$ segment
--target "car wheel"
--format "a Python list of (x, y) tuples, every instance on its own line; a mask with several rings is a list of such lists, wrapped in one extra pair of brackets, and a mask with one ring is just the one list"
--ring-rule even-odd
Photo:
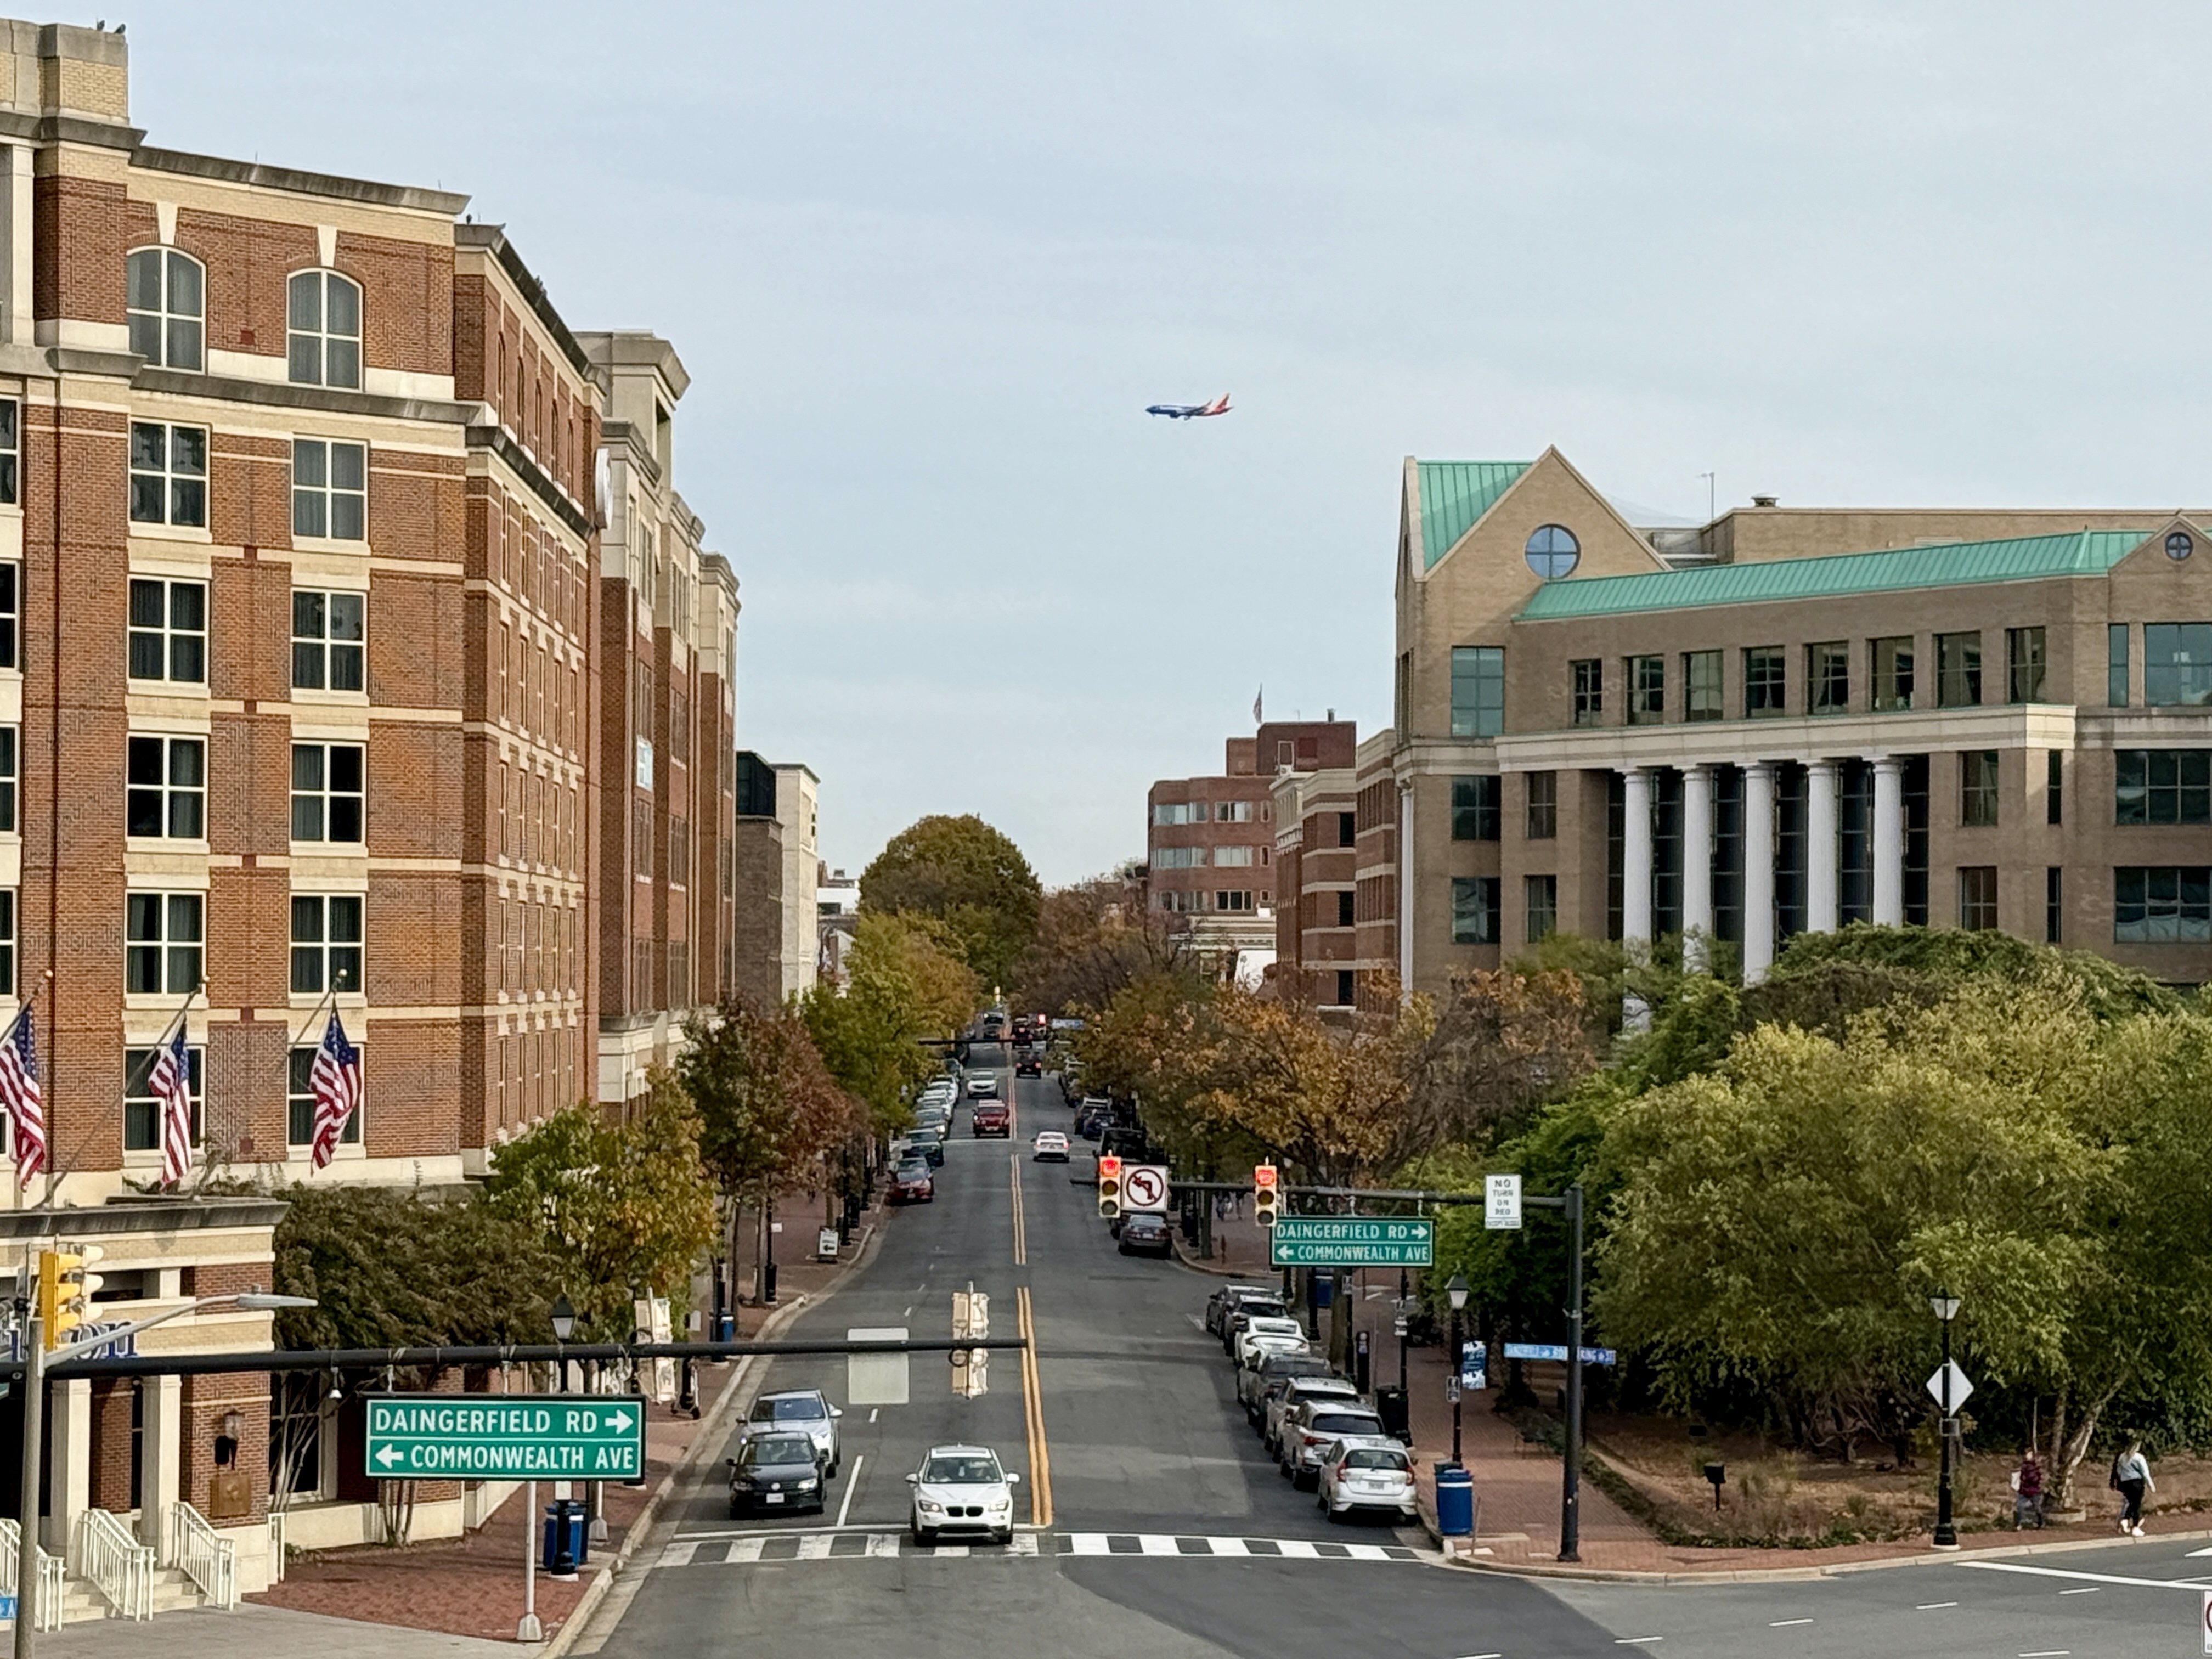
[(728, 1517), (732, 1520), (741, 1519), (744, 1516), (743, 1507), (735, 1498), (732, 1498), (727, 1504)]
[(1289, 1461), (1278, 1457), (1278, 1473), (1283, 1479), (1294, 1479)]

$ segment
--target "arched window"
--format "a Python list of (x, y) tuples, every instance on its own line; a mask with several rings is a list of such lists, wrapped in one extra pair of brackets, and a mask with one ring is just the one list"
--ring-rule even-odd
[(205, 284), (204, 266), (189, 256), (170, 248), (148, 246), (128, 254), (126, 303), (131, 349), (153, 366), (198, 372), (204, 370)]
[(362, 380), (361, 330), (361, 289), (352, 280), (331, 270), (298, 272), (289, 278), (288, 301), (289, 380), (294, 383), (359, 390)]
[(1576, 538), (1565, 526), (1546, 524), (1533, 532), (1525, 546), (1525, 558), (1530, 568), (1536, 575), (1547, 580), (1566, 576), (1577, 567), (1580, 552)]

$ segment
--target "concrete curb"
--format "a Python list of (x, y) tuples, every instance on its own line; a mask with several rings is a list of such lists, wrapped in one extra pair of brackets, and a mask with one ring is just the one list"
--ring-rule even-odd
[[(672, 1492), (692, 1476), (708, 1448), (719, 1447), (727, 1434), (726, 1419), (739, 1404), (761, 1356), (745, 1356), (726, 1379), (718, 1397), (702, 1414), (702, 1429), (682, 1458), (670, 1469), (625, 1533), (622, 1544), (586, 1588), (574, 1611), (540, 1650), (549, 1659), (563, 1659), (581, 1637), (617, 1580), (647, 1540)], [(876, 1254), (886, 1229), (880, 1224), (870, 1224), (861, 1249), (818, 1295), (805, 1296), (771, 1314), (752, 1340), (769, 1340), (802, 1311), (824, 1304)]]
[(1267, 1273), (1256, 1273), (1213, 1264), (1191, 1257), (1181, 1238), (1172, 1238), (1171, 1242), (1176, 1258), (1187, 1269), (1212, 1276), (1250, 1282), (1273, 1276), (1273, 1269)]

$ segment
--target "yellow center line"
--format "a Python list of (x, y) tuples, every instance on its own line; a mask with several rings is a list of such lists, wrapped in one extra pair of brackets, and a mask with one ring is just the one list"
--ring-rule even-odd
[(1028, 1437), (1032, 1526), (1048, 1527), (1054, 1522), (1048, 1450), (1043, 1421), (1041, 1385), (1036, 1352), (1036, 1337), (1029, 1287), (1021, 1285), (1016, 1290), (1019, 1331), (1024, 1343), (1021, 1354), (1025, 1420)]
[(1010, 1155), (1010, 1181), (1013, 1265), (1026, 1266), (1025, 1225), (1019, 1154), (1016, 1152)]

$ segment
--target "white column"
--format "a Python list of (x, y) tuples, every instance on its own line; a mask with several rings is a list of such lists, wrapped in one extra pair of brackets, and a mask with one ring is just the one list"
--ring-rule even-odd
[(1686, 967), (1702, 971), (1711, 963), (1710, 942), (1713, 929), (1711, 885), (1712, 819), (1710, 768), (1694, 763), (1683, 769), (1682, 823), (1682, 924), (1685, 938)]
[(1904, 827), (1901, 791), (1901, 763), (1894, 757), (1885, 757), (1874, 759), (1873, 825), (1873, 890), (1872, 919), (1877, 925), (1900, 926), (1903, 922), (1902, 887), (1904, 847)]
[(1413, 848), (1414, 845), (1413, 793), (1410, 781), (1399, 785), (1398, 950), (1401, 1000), (1410, 997), (1413, 990), (1413, 930), (1414, 921)]
[(1644, 768), (1632, 768), (1624, 770), (1623, 942), (1649, 944), (1652, 936), (1652, 890), (1654, 856), (1650, 775)]
[(167, 1518), (179, 1498), (182, 1442), (181, 1377), (175, 1376), (148, 1376), (141, 1378), (141, 1499), (140, 1541), (155, 1547), (161, 1565), (173, 1565), (169, 1541), (164, 1535)]
[(1838, 771), (1834, 761), (1816, 759), (1808, 763), (1807, 892), (1808, 932), (1833, 932), (1839, 924), (1838, 878), (1839, 855)]
[(74, 1535), (77, 1519), (90, 1504), (92, 1407), (90, 1379), (54, 1380), (49, 1395), (48, 1497), (44, 1528), (46, 1549), (52, 1553), (64, 1555), (72, 1571), (77, 1567)]
[(1744, 767), (1743, 902), (1743, 972), (1747, 984), (1762, 980), (1774, 957), (1775, 780), (1772, 765), (1760, 761)]

